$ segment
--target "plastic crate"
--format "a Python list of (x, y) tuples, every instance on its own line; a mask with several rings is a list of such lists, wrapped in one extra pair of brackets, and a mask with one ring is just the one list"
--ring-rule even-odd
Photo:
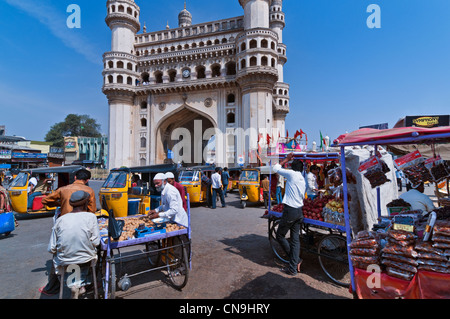
[(15, 223), (14, 216), (12, 212), (8, 212), (10, 213), (4, 213), (0, 214), (0, 234), (7, 234), (15, 230)]

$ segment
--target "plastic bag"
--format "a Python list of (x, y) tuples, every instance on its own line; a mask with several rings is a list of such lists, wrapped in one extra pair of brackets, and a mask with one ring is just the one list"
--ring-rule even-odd
[(417, 150), (401, 157), (395, 160), (394, 162), (397, 168), (402, 171), (406, 178), (410, 181), (413, 186), (418, 186), (420, 183), (430, 181), (432, 180), (432, 177), (428, 170), (425, 166), (424, 161), (425, 163), (425, 158), (422, 157), (421, 153)]
[(418, 252), (413, 248), (415, 247), (411, 245), (409, 246), (403, 246), (390, 243), (382, 249), (382, 253), (397, 255), (405, 256), (406, 257), (415, 258), (418, 256)]
[(360, 256), (350, 255), (352, 262), (362, 263), (369, 264), (379, 264), (380, 259), (379, 256)]
[(416, 237), (413, 233), (401, 230), (396, 230), (392, 229), (388, 231), (388, 237), (393, 239), (397, 241), (408, 241), (415, 240), (416, 238)]
[(450, 249), (450, 244), (444, 243), (436, 242), (431, 245), (435, 248), (444, 249), (446, 249), (444, 250)]
[(385, 259), (390, 259), (390, 260), (408, 264), (413, 266), (417, 266), (418, 264), (415, 258), (407, 257), (400, 255), (391, 254), (387, 253), (382, 253), (382, 258)]
[(350, 248), (375, 248), (379, 247), (380, 243), (379, 243), (378, 239), (372, 238), (368, 238), (366, 239), (362, 239), (353, 241), (350, 245)]
[(405, 247), (410, 246), (415, 244), (415, 240), (402, 241), (396, 240), (392, 238), (389, 237), (388, 239), (388, 243), (394, 245), (399, 245)]
[(387, 267), (387, 274), (393, 277), (394, 277), (405, 280), (410, 281), (414, 278), (415, 274), (407, 271), (402, 270), (397, 268), (391, 267)]
[[(337, 187), (338, 186), (343, 183), (342, 169), (339, 167), (333, 169), (328, 172), (329, 182), (332, 184)], [(356, 178), (351, 171), (347, 168), (346, 169), (346, 173), (347, 183), (350, 184), (356, 184), (357, 182)]]
[(350, 255), (361, 256), (379, 256), (380, 250), (379, 248), (354, 248), (349, 251)]
[(445, 162), (441, 159), (440, 155), (437, 156), (426, 160), (424, 164), (427, 169), (429, 170), (430, 174), (432, 177), (434, 182), (439, 182), (445, 179), (450, 175), (446, 167)]
[(118, 220), (114, 217), (114, 213), (112, 209), (109, 211), (108, 224), (108, 233), (114, 240), (118, 240), (121, 236), (125, 224), (125, 220)]
[(437, 220), (439, 221), (436, 221), (434, 228), (433, 226), (433, 231), (436, 232), (444, 234), (447, 234), (447, 236), (450, 236), (450, 221), (443, 221)]
[(356, 240), (365, 239), (377, 239), (379, 237), (377, 233), (373, 231), (363, 230), (365, 231), (360, 231), (356, 236)]
[(447, 274), (450, 274), (450, 268), (446, 267), (435, 266), (433, 265), (422, 264), (418, 266), (418, 269), (421, 270), (436, 272)]
[(395, 261), (389, 259), (385, 259), (383, 258), (381, 262), (383, 265), (393, 267), (407, 271), (411, 273), (417, 273), (417, 267), (408, 264)]
[(369, 180), (372, 188), (375, 188), (384, 184), (391, 181), (386, 177), (386, 173), (390, 170), (386, 163), (380, 159), (376, 156), (371, 156), (370, 158), (360, 163), (358, 170), (365, 178)]
[(447, 257), (432, 253), (423, 252), (419, 252), (418, 254), (418, 258), (423, 259), (435, 260), (438, 261), (443, 262), (447, 262), (448, 260), (448, 258)]
[(433, 247), (431, 242), (423, 242), (416, 244), (415, 249), (416, 251), (421, 252), (434, 254), (445, 257), (444, 250)]
[(432, 241), (439, 243), (441, 243), (450, 244), (450, 236), (447, 236), (437, 235), (434, 233), (432, 237)]

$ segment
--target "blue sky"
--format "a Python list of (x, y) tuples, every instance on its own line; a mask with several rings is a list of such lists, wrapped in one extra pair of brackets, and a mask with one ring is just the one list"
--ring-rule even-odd
[[(285, 82), (290, 83), (291, 111), (285, 122), (291, 136), (298, 129), (305, 131), (310, 140), (319, 140), (319, 131), (333, 139), (346, 131), (353, 131), (360, 126), (388, 122), (391, 128), (398, 119), (407, 115), (450, 114), (450, 0), (284, 0), (287, 25), (284, 32), (284, 42), (287, 46), (288, 62), (285, 67)], [(43, 140), (51, 125), (62, 120), (70, 113), (88, 114), (101, 124), (103, 133), (107, 134), (108, 109), (107, 100), (101, 91), (102, 81), (102, 54), (110, 49), (110, 31), (104, 21), (106, 14), (106, 0), (0, 0), (0, 125), (6, 125), (8, 135), (19, 135), (34, 140)], [(136, 0), (141, 9), (141, 24), (146, 23), (148, 32), (164, 29), (168, 21), (171, 27), (177, 26), (177, 16), (183, 7), (184, 0)], [(193, 24), (242, 15), (243, 11), (238, 0), (187, 0), (187, 6), (193, 17)], [(66, 25), (68, 4), (74, 4), (81, 6), (81, 29), (69, 29)], [(366, 24), (368, 4), (379, 4), (381, 11), (381, 29), (369, 29)]]

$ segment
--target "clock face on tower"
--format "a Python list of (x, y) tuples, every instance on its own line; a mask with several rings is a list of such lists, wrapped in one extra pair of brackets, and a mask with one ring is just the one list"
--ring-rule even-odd
[(190, 77), (190, 71), (191, 70), (187, 69), (183, 71), (182, 74), (184, 78), (186, 78)]

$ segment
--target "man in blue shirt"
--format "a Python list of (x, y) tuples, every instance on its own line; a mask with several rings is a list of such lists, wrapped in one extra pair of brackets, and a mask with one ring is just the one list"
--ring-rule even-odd
[(221, 177), (222, 179), (223, 189), (224, 197), (227, 197), (227, 190), (229, 183), (230, 176), (227, 168), (226, 166), (223, 170)]

